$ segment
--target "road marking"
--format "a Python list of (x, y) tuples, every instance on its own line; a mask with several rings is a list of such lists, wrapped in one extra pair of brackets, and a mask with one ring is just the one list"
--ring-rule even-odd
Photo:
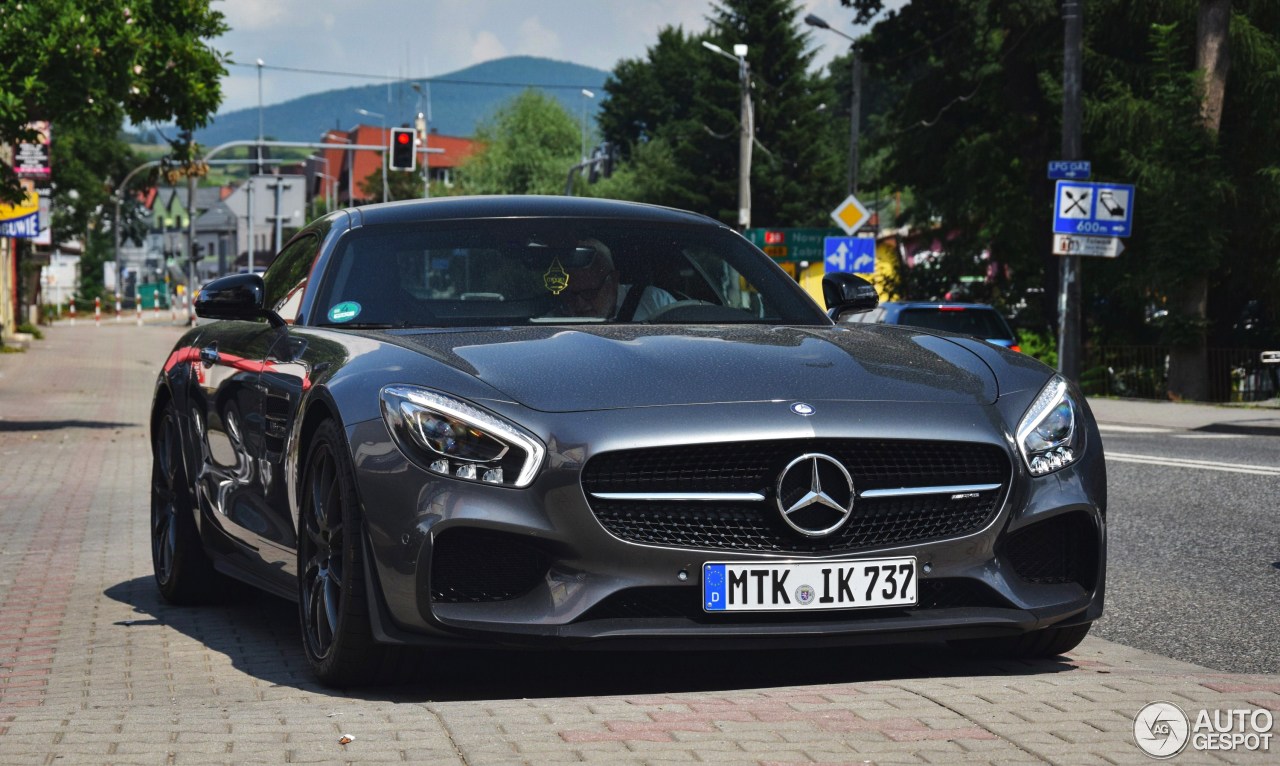
[(1174, 434), (1171, 438), (1188, 439), (1230, 439), (1241, 438), (1244, 434), (1230, 434), (1208, 433), (1195, 433), (1193, 434)]
[(1107, 432), (1145, 434), (1155, 434), (1170, 433), (1172, 429), (1144, 426), (1130, 426), (1114, 424), (1105, 424), (1099, 423), (1098, 427), (1100, 431)]
[(1227, 463), (1124, 453), (1113, 453), (1109, 452), (1105, 455), (1107, 460), (1174, 467), (1191, 468), (1268, 476), (1280, 476), (1280, 467)]

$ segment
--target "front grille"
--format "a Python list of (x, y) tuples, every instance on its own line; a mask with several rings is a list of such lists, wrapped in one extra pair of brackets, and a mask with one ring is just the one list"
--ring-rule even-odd
[(431, 600), (436, 603), (470, 603), (504, 601), (524, 595), (544, 579), (550, 563), (545, 555), (523, 543), (513, 535), (477, 529), (452, 529), (441, 534), (433, 544), (431, 571)]
[(1001, 551), (1019, 577), (1028, 582), (1039, 584), (1054, 584), (1077, 583), (1087, 590), (1092, 590), (1095, 584), (1098, 565), (1098, 539), (1094, 524), (1085, 513), (1072, 512), (1030, 525), (1011, 534), (1002, 542)]
[(627, 589), (609, 597), (580, 617), (578, 622), (608, 619), (645, 619), (682, 618), (701, 622), (721, 624), (734, 622), (771, 623), (856, 620), (906, 614), (917, 609), (976, 608), (1009, 608), (1009, 603), (988, 586), (975, 580), (959, 578), (922, 579), (919, 588), (919, 605), (915, 607), (891, 607), (848, 610), (829, 610), (759, 613), (723, 613), (709, 614), (701, 609), (700, 590), (696, 587), (656, 587)]
[[(582, 484), (592, 510), (607, 530), (623, 540), (645, 544), (706, 549), (795, 553), (826, 553), (922, 542), (973, 533), (986, 525), (998, 510), (1010, 474), (1006, 452), (993, 445), (940, 442), (880, 440), (800, 440), (680, 446), (611, 452), (593, 457), (584, 468)], [(856, 491), (934, 486), (996, 484), (1000, 487), (956, 500), (947, 494), (889, 498), (858, 498), (849, 521), (833, 534), (816, 539), (798, 534), (783, 522), (775, 497), (776, 480), (789, 461), (807, 452), (827, 454), (841, 462), (852, 476)], [(624, 493), (721, 492), (754, 492), (764, 494), (764, 501), (727, 502), (599, 499), (593, 493)]]

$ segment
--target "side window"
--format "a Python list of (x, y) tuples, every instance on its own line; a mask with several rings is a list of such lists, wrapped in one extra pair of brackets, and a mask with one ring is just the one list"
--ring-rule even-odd
[(295, 323), (299, 314), (309, 275), (318, 249), (319, 239), (314, 236), (305, 236), (294, 241), (284, 248), (264, 275), (266, 291), (265, 304), (270, 307), (288, 323)]

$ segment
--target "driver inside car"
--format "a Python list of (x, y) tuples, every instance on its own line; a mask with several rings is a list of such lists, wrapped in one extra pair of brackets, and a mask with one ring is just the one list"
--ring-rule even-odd
[(560, 296), (564, 311), (570, 316), (643, 322), (665, 306), (675, 303), (676, 299), (665, 290), (651, 285), (643, 287), (637, 296), (632, 294), (633, 285), (622, 284), (609, 248), (597, 239), (589, 238), (578, 241), (579, 249), (589, 248), (594, 252), (583, 266), (567, 269), (568, 277), (567, 285)]

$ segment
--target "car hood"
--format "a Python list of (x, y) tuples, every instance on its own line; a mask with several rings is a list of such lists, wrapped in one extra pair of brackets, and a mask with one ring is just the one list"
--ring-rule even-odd
[(539, 411), (562, 412), (689, 404), (764, 401), (874, 401), (987, 404), (999, 395), (994, 374), (977, 355), (946, 339), (907, 328), (868, 325), (842, 327), (713, 326), (679, 328), (634, 326), (505, 328), (479, 331), (408, 330), (387, 332), (384, 338), (470, 374), (518, 403)]

